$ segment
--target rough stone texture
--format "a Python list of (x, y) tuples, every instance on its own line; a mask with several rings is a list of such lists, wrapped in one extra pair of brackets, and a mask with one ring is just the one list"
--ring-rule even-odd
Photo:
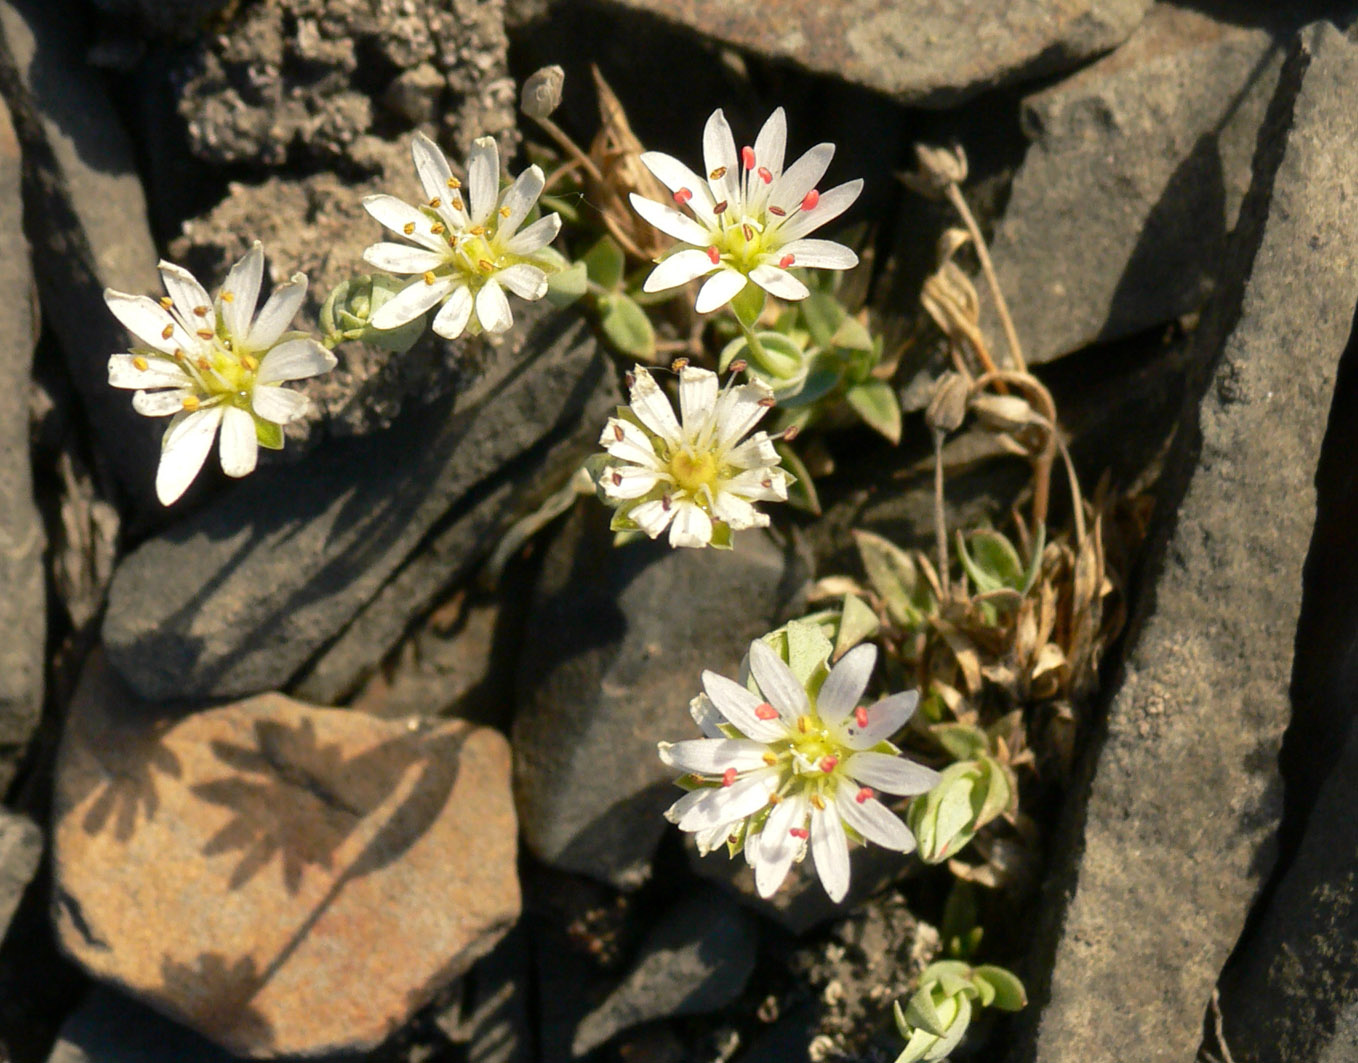
[(43, 833), (33, 822), (25, 817), (0, 809), (0, 939), (2, 939), (25, 891), (36, 874), (43, 848)]
[(6, 791), (40, 716), (43, 697), (46, 630), (46, 592), (43, 573), (44, 532), (34, 499), (29, 457), (29, 382), (36, 335), (30, 265), (21, 233), (22, 216), (20, 147), (6, 108), (0, 102), (0, 225), (10, 234), (11, 248), (0, 266), (0, 284), (9, 295), (0, 306), (0, 453), (9, 457), (0, 468), (0, 795)]
[(718, 893), (701, 891), (691, 894), (665, 913), (642, 945), (637, 960), (614, 991), (578, 1025), (571, 1049), (577, 1057), (588, 1053), (625, 1030), (647, 1021), (666, 1017), (705, 1014), (725, 1006), (740, 994), (754, 968), (758, 939), (756, 923), (730, 899)]
[[(206, 508), (125, 557), (114, 578), (103, 630), (111, 662), (147, 697), (230, 697), (282, 686), (402, 575), (412, 555), (466, 518), (479, 530), (442, 559), (441, 575), (465, 570), (486, 552), (525, 500), (513, 481), (517, 460), (527, 454), (532, 463), (573, 431), (594, 393), (616, 385), (585, 324), (569, 315), (537, 309), (536, 318), (493, 356), (492, 364), (459, 394), (410, 412), (390, 430), (367, 437), (336, 441), (295, 465), (261, 471)], [(384, 645), (368, 645), (370, 666), (397, 640), (399, 628)], [(430, 600), (442, 587), (422, 586), (415, 591)], [(420, 605), (407, 603), (406, 620)]]
[(24, 230), (32, 246), (36, 276), (44, 311), (63, 348), (69, 374), (96, 436), (96, 456), (140, 508), (155, 507), (153, 486), (161, 426), (133, 412), (129, 396), (110, 396), (107, 381), (107, 355), (126, 348), (128, 337), (103, 304), (102, 292), (106, 285), (133, 292), (161, 290), (155, 267), (157, 255), (147, 220), (146, 205), (130, 145), (100, 76), (85, 64), (77, 28), (83, 24), (71, 0), (8, 0), (0, 5), (0, 91), (8, 102), (24, 156)]
[(173, 720), (137, 700), (95, 656), (74, 699), (59, 759), (55, 808), (55, 910), (60, 941), (85, 967), (238, 1054), (256, 1057), (367, 1049), (379, 1043), (499, 939), (519, 914), (515, 822), (509, 791), (509, 750), (499, 733), (457, 721), (414, 729), (352, 712), (315, 708), (273, 693)]
[(603, 511), (578, 507), (566, 529), (549, 548), (524, 643), (514, 737), (516, 798), (528, 848), (545, 863), (632, 889), (647, 877), (651, 857), (666, 825), (660, 813), (682, 794), (656, 753), (656, 742), (696, 736), (687, 709), (705, 668), (733, 676), (749, 642), (785, 620), (800, 600), (810, 570), (805, 562), (758, 531), (737, 536), (734, 551), (674, 550), (664, 543), (639, 542), (615, 550)]
[[(1029, 362), (1037, 363), (1153, 326), (1200, 307), (1208, 297), (1248, 184), (1254, 143), (1281, 66), (1283, 47), (1266, 28), (1238, 26), (1186, 8), (1157, 3), (1129, 42), (1093, 65), (1024, 101), (1022, 120), (1033, 142), (1013, 183), (1009, 204), (992, 240), (992, 257)], [(999, 346), (1001, 332), (987, 291), (985, 329)]]
[(1353, 814), (1353, 799), (1358, 790), (1358, 731), (1351, 732), (1340, 762), (1323, 787), (1296, 859), (1271, 899), (1256, 933), (1249, 939), (1235, 969), (1224, 978), (1223, 1005), (1226, 1039), (1236, 1063), (1292, 1063), (1299, 1060), (1352, 1060), (1358, 1057), (1358, 902), (1358, 821)]
[(713, 39), (750, 50), (761, 57), (790, 62), (816, 73), (831, 75), (892, 96), (903, 103), (929, 107), (950, 107), (989, 88), (1059, 72), (1122, 43), (1143, 19), (1151, 0), (910, 0), (856, 0), (835, 4), (815, 4), (800, 0), (775, 0), (755, 6), (736, 0), (614, 0), (634, 10), (644, 10)]
[(1149, 1063), (1189, 1060), (1196, 1050), (1212, 984), (1274, 859), (1274, 834), (1280, 811), (1279, 743), (1290, 712), (1288, 692), (1302, 588), (1302, 567), (1315, 515), (1314, 475), (1339, 359), (1347, 343), (1358, 292), (1358, 115), (1358, 51), (1330, 26), (1309, 28), (1286, 65), (1266, 123), (1223, 292), (1199, 334), (1211, 385), (1166, 465), (1159, 529), (1149, 546), (1155, 590), (1141, 599), (1119, 688), (1114, 691), (1081, 822), (1058, 866), (1046, 919), (1061, 926), (1054, 946), (1040, 941), (1027, 972), (1040, 1017), (1034, 1046), (1019, 1049), (1018, 1058), (1048, 1063), (1121, 1061), (1132, 1044)]

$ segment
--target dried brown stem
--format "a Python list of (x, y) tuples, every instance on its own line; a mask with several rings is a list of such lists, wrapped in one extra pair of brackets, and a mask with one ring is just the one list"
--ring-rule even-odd
[(1014, 367), (1019, 372), (1026, 372), (1026, 364), (1019, 339), (1004, 297), (999, 285), (988, 250), (977, 223), (967, 204), (959, 186), (954, 182), (947, 185), (945, 193), (949, 202), (957, 212), (972, 238), (982, 270), (993, 296)]

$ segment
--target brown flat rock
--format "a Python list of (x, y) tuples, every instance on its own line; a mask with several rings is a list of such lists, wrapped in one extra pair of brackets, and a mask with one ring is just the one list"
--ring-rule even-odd
[(174, 719), (134, 698), (96, 655), (87, 668), (71, 708), (58, 767), (54, 841), (56, 922), (63, 946), (87, 968), (238, 1054), (262, 1058), (371, 1048), (498, 941), (518, 917), (520, 906), (508, 744), (497, 732), (458, 721), (411, 726), (345, 710), (316, 708), (273, 693)]

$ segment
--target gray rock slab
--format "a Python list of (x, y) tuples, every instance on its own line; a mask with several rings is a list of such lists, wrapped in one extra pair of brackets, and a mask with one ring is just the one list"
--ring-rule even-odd
[(38, 721), (43, 701), (46, 628), (46, 592), (43, 570), (45, 535), (34, 497), (29, 456), (29, 411), (30, 377), (36, 336), (30, 264), (22, 234), (21, 168), (20, 147), (7, 109), (0, 103), (0, 225), (10, 234), (11, 250), (0, 262), (0, 284), (8, 295), (0, 307), (0, 451), (7, 458), (0, 467), (0, 794), (6, 790)]
[(747, 49), (762, 58), (786, 62), (892, 96), (902, 103), (930, 107), (950, 107), (987, 89), (1057, 73), (1124, 42), (1144, 17), (1151, 0), (996, 0), (853, 0), (832, 4), (787, 0), (754, 5), (737, 0), (614, 0), (631, 9), (645, 11), (716, 41)]
[(1315, 518), (1315, 474), (1325, 422), (1358, 297), (1358, 123), (1358, 49), (1328, 24), (1307, 29), (1287, 61), (1263, 131), (1222, 292), (1200, 330), (1204, 369), (1189, 395), (1203, 395), (1167, 462), (1159, 498), (1161, 518), (1148, 546), (1149, 589), (1138, 598), (1122, 674), (1111, 695), (1105, 731), (1090, 756), (1092, 779), (1057, 860), (1043, 921), (1056, 940), (1041, 935), (1027, 967), (1037, 1029), (1014, 1056), (1046, 1063), (1125, 1061), (1130, 1044), (1147, 1063), (1193, 1059), (1213, 984), (1273, 863), (1281, 794), (1277, 755), (1291, 709), (1289, 695), (1305, 558)]
[(731, 1002), (741, 993), (754, 967), (759, 937), (756, 922), (731, 899), (711, 890), (694, 892), (666, 912), (642, 944), (635, 963), (610, 995), (579, 1023), (571, 1048), (577, 1057), (590, 1052), (623, 1031), (647, 1021), (670, 1017), (707, 1014)]
[(151, 294), (162, 290), (155, 267), (158, 257), (147, 219), (146, 204), (131, 145), (100, 74), (86, 64), (80, 40), (82, 10), (70, 0), (4, 0), (0, 8), (0, 86), (12, 112), (24, 157), (25, 231), (32, 245), (35, 271), (43, 308), (64, 352), (69, 375), (94, 432), (97, 464), (110, 472), (138, 508), (158, 509), (153, 490), (162, 424), (134, 413), (129, 395), (112, 393), (107, 383), (107, 356), (126, 347), (130, 339), (102, 302), (104, 287)]
[(14, 916), (25, 891), (36, 874), (43, 849), (43, 833), (32, 821), (23, 816), (0, 809), (0, 938), (4, 937), (5, 932)]
[(524, 641), (513, 739), (516, 798), (528, 848), (552, 867), (587, 875), (627, 890), (645, 880), (654, 850), (667, 825), (660, 813), (682, 794), (656, 753), (656, 742), (698, 736), (687, 710), (705, 668), (733, 676), (750, 642), (786, 619), (802, 599), (810, 567), (795, 553), (757, 530), (736, 536), (734, 551), (673, 550), (664, 542), (636, 542), (615, 550), (604, 510), (580, 507), (548, 551)]
[[(1022, 125), (1032, 140), (990, 247), (995, 268), (1029, 362), (1042, 363), (1094, 343), (1126, 336), (1200, 308), (1208, 298), (1248, 184), (1256, 137), (1277, 80), (1285, 45), (1264, 27), (1235, 25), (1187, 7), (1156, 4), (1132, 37), (1112, 54), (1023, 101)], [(1001, 332), (988, 291), (983, 291), (986, 333), (1000, 346)]]
[[(512, 341), (489, 356), (490, 364), (458, 394), (410, 412), (390, 429), (369, 437), (335, 441), (294, 465), (262, 471), (125, 558), (115, 574), (103, 630), (109, 659), (139, 693), (153, 699), (236, 696), (283, 686), (375, 600), (421, 549), (477, 507), (480, 492), (517, 458), (569, 432), (598, 388), (613, 386), (611, 369), (584, 322), (571, 315), (528, 307)], [(465, 564), (494, 548), (494, 527), (477, 521), (484, 538), (458, 544), (466, 553), (443, 564)], [(514, 491), (508, 491), (499, 515), (509, 520)]]
[(1354, 797), (1358, 792), (1358, 732), (1352, 731), (1339, 763), (1322, 789), (1297, 855), (1270, 901), (1259, 925), (1223, 982), (1224, 1037), (1236, 1059), (1253, 1063), (1292, 1063), (1299, 1060), (1344, 1061), (1358, 1058), (1358, 819), (1353, 814)]

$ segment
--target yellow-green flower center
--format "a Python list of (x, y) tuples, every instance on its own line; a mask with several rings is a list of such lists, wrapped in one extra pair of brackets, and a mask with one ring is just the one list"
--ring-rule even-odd
[(679, 488), (693, 495), (700, 494), (704, 486), (714, 493), (718, 476), (718, 467), (716, 459), (709, 451), (696, 455), (686, 450), (681, 450), (672, 457), (670, 463), (670, 472)]

